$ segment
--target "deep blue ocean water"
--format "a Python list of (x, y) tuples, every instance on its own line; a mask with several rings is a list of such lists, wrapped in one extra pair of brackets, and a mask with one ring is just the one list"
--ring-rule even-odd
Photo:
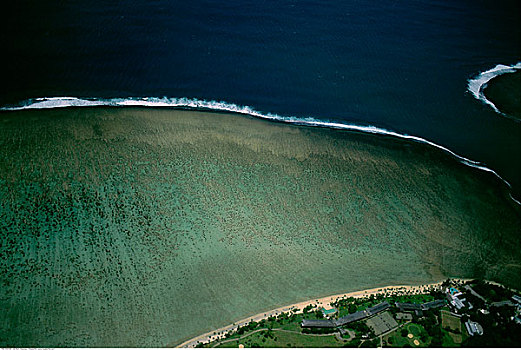
[(6, 105), (37, 97), (68, 96), (97, 98), (161, 96), (223, 101), (285, 116), (309, 117), (379, 127), (424, 138), (446, 147), (463, 156), (478, 161), (495, 170), (512, 184), (517, 198), (521, 198), (521, 123), (500, 115), (473, 97), (467, 90), (468, 79), (499, 64), (511, 65), (521, 61), (521, 3), (517, 1), (459, 1), (437, 0), (399, 1), (245, 1), (233, 0), (222, 2), (197, 0), (188, 2), (131, 0), (127, 1), (64, 1), (47, 2), (19, 1), (3, 5), (0, 35), (3, 60), (0, 83), (0, 105)]

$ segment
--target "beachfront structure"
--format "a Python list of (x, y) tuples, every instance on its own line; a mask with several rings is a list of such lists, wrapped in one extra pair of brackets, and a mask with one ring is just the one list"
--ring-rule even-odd
[(483, 329), (481, 325), (479, 323), (468, 320), (465, 324), (467, 331), (470, 336), (472, 336), (476, 334), (481, 335), (483, 334)]
[(451, 304), (452, 305), (458, 309), (458, 310), (464, 307), (463, 300), (464, 302), (464, 299), (452, 298), (449, 300)]
[(392, 306), (387, 302), (386, 301), (367, 309), (367, 311), (374, 315), (385, 310), (386, 310)]
[(457, 309), (459, 310), (465, 306), (464, 304), (465, 298), (461, 299), (459, 297), (463, 294), (453, 287), (451, 287), (446, 290), (446, 294), (449, 301), (451, 305), (452, 305)]
[(395, 305), (397, 307), (403, 312), (406, 311), (412, 311), (421, 310), (421, 304), (411, 303), (402, 303), (396, 302)]
[(396, 301), (395, 306), (399, 308), (401, 312), (408, 311), (413, 311), (421, 315), (422, 311), (426, 311), (432, 309), (441, 307), (445, 305), (446, 304), (446, 300), (436, 300), (434, 301), (421, 304), (413, 303), (401, 303), (397, 302)]
[(466, 289), (473, 295), (480, 299), (486, 304), (488, 303), (487, 300), (473, 289), (472, 288), (470, 285), (465, 285), (465, 289)]
[(491, 303), (490, 306), (493, 307), (500, 307), (507, 306), (512, 307), (516, 305), (511, 301), (509, 300), (503, 300), (505, 301), (495, 302)]
[(370, 316), (366, 310), (362, 311), (359, 311), (342, 317), (336, 320), (335, 323), (337, 326), (341, 326), (354, 322), (364, 319)]
[(359, 321), (377, 314), (388, 309), (391, 305), (387, 302), (383, 302), (365, 310), (356, 312), (342, 317), (336, 320), (303, 320), (301, 326), (304, 328), (331, 328), (343, 326), (353, 322)]
[(390, 304), (387, 302), (383, 302), (365, 310), (353, 313), (340, 318), (336, 322), (337, 326), (341, 326), (357, 321), (373, 316), (377, 314), (390, 308)]
[(440, 299), (433, 301), (422, 304), (422, 310), (424, 310), (424, 311), (436, 308), (442, 307), (446, 305), (446, 300)]
[(304, 319), (302, 322), (301, 326), (304, 328), (335, 328), (336, 326), (335, 322), (327, 319), (315, 320)]

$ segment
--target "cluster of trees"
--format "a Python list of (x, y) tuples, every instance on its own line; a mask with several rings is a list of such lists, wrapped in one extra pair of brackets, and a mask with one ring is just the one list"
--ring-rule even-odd
[(307, 305), (303, 310), (304, 315), (305, 314), (310, 312), (315, 306), (316, 305), (309, 304), (311, 305)]
[(440, 324), (439, 324), (434, 311), (433, 310), (429, 310), (424, 312), (424, 317), (417, 320), (417, 323), (421, 325), (425, 330), (426, 334), (422, 333), (420, 336), (420, 340), (424, 343), (428, 341), (428, 337), (431, 336), (431, 346), (438, 347), (442, 347), (442, 340), (443, 336)]
[(353, 330), (358, 334), (356, 335), (366, 335), (370, 338), (373, 338), (375, 335), (373, 331), (368, 327), (365, 321), (360, 321), (349, 324), (349, 328)]
[(237, 334), (241, 335), (249, 331), (253, 330), (257, 327), (258, 323), (254, 321), (252, 321), (246, 325), (239, 327), (238, 328), (236, 332)]
[(272, 339), (275, 341), (277, 341), (278, 338), (275, 336), (274, 332), (270, 329), (268, 330), (260, 332), (263, 337), (261, 340), (263, 343), (267, 341), (268, 339)]

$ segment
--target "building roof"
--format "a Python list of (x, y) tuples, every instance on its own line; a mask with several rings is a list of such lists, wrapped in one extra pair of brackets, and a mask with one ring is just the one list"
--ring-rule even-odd
[(344, 316), (340, 318), (335, 321), (336, 326), (340, 326), (357, 321), (365, 318), (369, 316), (370, 316), (367, 312), (367, 311), (363, 310), (365, 311), (360, 311)]
[(303, 320), (302, 327), (327, 328), (331, 328), (346, 325), (346, 324), (361, 320), (376, 314), (389, 308), (390, 304), (387, 302), (383, 302), (365, 310), (356, 312), (342, 317), (334, 321), (332, 320)]
[(421, 304), (411, 303), (400, 303), (396, 302), (395, 305), (402, 310), (420, 310), (422, 309)]
[(452, 298), (454, 299), (450, 300), (451, 304), (457, 308), (458, 309), (460, 309), (464, 307), (463, 300), (465, 299)]
[(390, 304), (386, 301), (367, 309), (367, 311), (373, 315), (380, 312), (385, 310), (389, 308), (390, 306)]
[(475, 322), (469, 320), (469, 321), (466, 322), (465, 325), (469, 334), (469, 335), (473, 336), (475, 334), (482, 335), (483, 333), (483, 329), (481, 325), (479, 323)]
[(421, 305), (421, 306), (423, 310), (427, 310), (444, 306), (446, 304), (446, 300), (440, 299), (438, 300), (437, 300), (425, 303)]
[(505, 301), (495, 302), (491, 303), (490, 305), (494, 307), (510, 306), (514, 306), (515, 305), (512, 301), (508, 300), (503, 300)]
[(314, 320), (304, 319), (302, 322), (302, 327), (315, 328), (332, 328), (336, 327), (335, 323), (331, 320), (323, 320), (325, 319), (318, 320)]

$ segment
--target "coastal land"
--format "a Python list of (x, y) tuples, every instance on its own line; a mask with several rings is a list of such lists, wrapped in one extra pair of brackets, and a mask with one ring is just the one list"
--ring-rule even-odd
[(393, 296), (406, 295), (415, 295), (428, 292), (429, 290), (441, 288), (443, 282), (432, 283), (419, 285), (402, 285), (388, 286), (380, 288), (375, 288), (323, 297), (292, 304), (287, 306), (275, 309), (249, 317), (229, 325), (204, 334), (189, 340), (176, 346), (178, 347), (195, 347), (201, 344), (215, 341), (221, 339), (225, 339), (224, 334), (235, 331), (240, 327), (244, 326), (252, 322), (258, 322), (265, 319), (278, 316), (283, 313), (288, 313), (295, 310), (295, 313), (301, 313), (303, 309), (310, 305), (315, 309), (331, 309), (333, 304), (339, 300), (351, 298), (366, 298), (370, 296), (382, 295), (386, 296), (392, 294)]
[(292, 347), (302, 348), (309, 347), (459, 347), (515, 347), (521, 340), (521, 297), (519, 291), (507, 288), (497, 283), (478, 280), (447, 280), (439, 283), (415, 286), (393, 286), (319, 299), (273, 311), (203, 336), (184, 343), (179, 347), (230, 348), (251, 347), (255, 348)]
[(142, 108), (108, 108), (102, 107), (0, 112), (0, 302), (0, 346), (81, 347), (153, 347), (180, 343), (250, 316), (321, 296), (395, 285), (423, 285), (454, 277), (493, 280), (513, 288), (521, 287), (521, 218), (518, 205), (509, 198), (509, 188), (493, 174), (466, 166), (451, 155), (433, 147), (391, 137), (275, 123), (234, 114)]

